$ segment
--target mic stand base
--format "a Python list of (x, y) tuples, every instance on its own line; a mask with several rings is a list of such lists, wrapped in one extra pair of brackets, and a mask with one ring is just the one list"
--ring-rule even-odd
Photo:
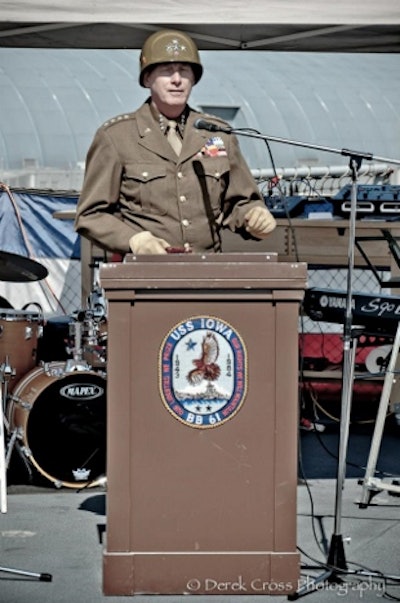
[(330, 547), (328, 558), (328, 565), (335, 569), (331, 571), (331, 575), (328, 581), (331, 582), (337, 582), (339, 583), (343, 581), (336, 572), (336, 569), (341, 570), (347, 570), (347, 566), (344, 549), (343, 540), (342, 536), (337, 534), (333, 534), (331, 538), (331, 542)]
[[(321, 589), (317, 586), (325, 583), (332, 584), (342, 584), (345, 582), (341, 575), (350, 577), (355, 576), (358, 578), (383, 578), (382, 573), (378, 572), (362, 570), (348, 570), (345, 557), (343, 541), (342, 536), (333, 534), (331, 541), (326, 571), (314, 578), (310, 578), (304, 586), (294, 593), (288, 596), (288, 601), (293, 601)], [(400, 580), (400, 576), (396, 575), (385, 575), (384, 578), (398, 582)], [(307, 566), (308, 569), (319, 569), (315, 566)]]

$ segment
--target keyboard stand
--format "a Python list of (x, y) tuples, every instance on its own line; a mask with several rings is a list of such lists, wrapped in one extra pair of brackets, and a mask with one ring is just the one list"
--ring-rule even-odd
[(382, 279), (377, 268), (373, 265), (361, 244), (361, 242), (380, 241), (386, 241), (393, 258), (396, 262), (396, 266), (400, 269), (400, 247), (397, 238), (393, 237), (389, 230), (385, 229), (381, 229), (382, 236), (371, 236), (355, 237), (355, 245), (369, 268), (373, 273), (381, 288), (398, 288), (400, 285), (400, 278), (397, 276), (391, 278), (387, 280)]
[(389, 362), (385, 375), (380, 401), (376, 418), (375, 426), (372, 440), (364, 479), (360, 482), (363, 486), (361, 498), (359, 504), (359, 508), (367, 508), (373, 496), (378, 493), (385, 490), (396, 494), (400, 496), (400, 485), (390, 484), (375, 476), (377, 462), (381, 445), (383, 433), (393, 385), (395, 381), (396, 372), (396, 368), (400, 345), (400, 321), (398, 324)]

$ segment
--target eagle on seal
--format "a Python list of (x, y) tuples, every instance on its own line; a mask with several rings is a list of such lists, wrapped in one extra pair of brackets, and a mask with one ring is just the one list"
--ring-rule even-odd
[(201, 357), (192, 361), (195, 366), (195, 368), (188, 373), (187, 378), (192, 385), (198, 385), (202, 380), (215, 381), (221, 375), (221, 370), (219, 366), (216, 362), (219, 355), (219, 345), (215, 333), (207, 332), (203, 339), (201, 346)]

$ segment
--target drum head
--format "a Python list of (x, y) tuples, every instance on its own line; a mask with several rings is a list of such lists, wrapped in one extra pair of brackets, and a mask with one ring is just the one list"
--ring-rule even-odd
[(42, 474), (58, 485), (64, 485), (68, 487), (75, 487), (93, 482), (99, 477), (105, 475), (106, 451), (106, 383), (103, 377), (93, 372), (80, 371), (67, 374), (62, 378), (45, 384), (29, 412), (25, 434), (28, 446), (32, 456), (32, 461)]

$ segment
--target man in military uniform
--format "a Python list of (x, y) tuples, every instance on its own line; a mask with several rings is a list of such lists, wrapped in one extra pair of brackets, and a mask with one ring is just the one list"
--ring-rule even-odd
[(76, 231), (106, 250), (123, 254), (162, 254), (174, 250), (199, 252), (208, 251), (221, 252), (220, 228), (226, 227), (246, 238), (264, 239), (275, 227), (275, 220), (266, 207), (258, 188), (241, 153), (235, 136), (222, 132), (211, 133), (194, 127), (195, 120), (202, 118), (224, 128), (229, 125), (218, 118), (197, 112), (187, 104), (193, 86), (200, 80), (203, 70), (196, 45), (190, 37), (179, 31), (163, 30), (153, 34), (145, 41), (140, 58), (140, 85), (150, 90), (150, 97), (137, 111), (110, 119), (97, 132), (88, 153), (85, 176), (76, 215)]

